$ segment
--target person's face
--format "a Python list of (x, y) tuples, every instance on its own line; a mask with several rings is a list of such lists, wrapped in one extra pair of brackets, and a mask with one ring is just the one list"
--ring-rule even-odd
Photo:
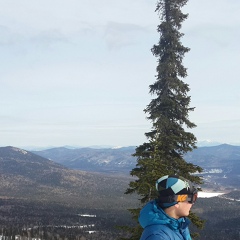
[(189, 214), (190, 210), (192, 206), (192, 204), (186, 201), (184, 202), (178, 202), (180, 203), (176, 204), (176, 208), (175, 213), (178, 218), (183, 217), (187, 217)]

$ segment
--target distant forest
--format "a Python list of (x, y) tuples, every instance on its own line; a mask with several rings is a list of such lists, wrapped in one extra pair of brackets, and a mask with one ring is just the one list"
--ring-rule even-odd
[[(79, 209), (75, 207), (71, 207), (54, 204), (44, 204), (40, 202), (18, 201), (11, 199), (0, 199), (0, 240), (29, 239), (27, 240), (36, 239), (62, 239), (66, 240), (75, 239), (82, 239), (80, 240), (89, 239), (117, 239), (121, 236), (125, 234), (119, 230), (118, 227), (127, 224), (133, 224), (128, 211), (107, 209)], [(90, 217), (80, 216), (85, 214), (96, 215), (96, 217)]]
[[(23, 239), (30, 240), (42, 239), (87, 240), (116, 240), (124, 236), (124, 232), (118, 229), (118, 226), (129, 225), (135, 224), (131, 220), (128, 211), (112, 209), (97, 209), (84, 209), (54, 204), (46, 204), (34, 202), (19, 201), (6, 199), (0, 199), (0, 239), (5, 240)], [(191, 228), (192, 232), (200, 232), (199, 240), (224, 240), (228, 239), (236, 240), (240, 239), (240, 228), (239, 224), (240, 220), (240, 191), (235, 191), (225, 196), (225, 198), (220, 197), (216, 197), (204, 199), (200, 198), (194, 206), (193, 211), (197, 212), (200, 217), (206, 220), (205, 227), (202, 231)], [(93, 214), (97, 217), (87, 217), (81, 216), (78, 214)]]

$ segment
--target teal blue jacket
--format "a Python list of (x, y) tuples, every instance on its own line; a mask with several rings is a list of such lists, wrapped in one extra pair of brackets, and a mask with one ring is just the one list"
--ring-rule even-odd
[(191, 240), (190, 233), (188, 227), (190, 220), (184, 217), (179, 219), (175, 219), (168, 216), (161, 208), (157, 206), (156, 201), (154, 200), (145, 205), (141, 211), (139, 217), (139, 221), (140, 225), (144, 228), (144, 230), (140, 239), (141, 240)]

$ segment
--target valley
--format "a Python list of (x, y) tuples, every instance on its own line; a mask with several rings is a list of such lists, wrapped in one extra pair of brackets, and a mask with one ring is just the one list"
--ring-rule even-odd
[[(135, 148), (103, 150), (99, 151), (88, 149), (88, 153), (84, 150), (84, 158), (80, 153), (81, 149), (77, 150), (79, 156), (75, 153), (74, 157), (79, 160), (73, 165), (72, 151), (61, 149), (59, 154), (55, 154), (59, 149), (49, 150), (52, 155), (43, 156), (47, 151), (31, 152), (13, 147), (0, 148), (0, 235), (5, 236), (6, 240), (16, 235), (20, 239), (31, 238), (42, 239), (110, 239), (114, 240), (125, 234), (116, 227), (118, 226), (135, 225), (127, 209), (139, 207), (138, 196), (124, 194), (130, 180), (132, 179), (129, 173), (136, 161), (131, 155)], [(214, 194), (221, 193), (225, 194), (209, 198), (202, 198), (200, 193), (197, 203), (193, 206), (193, 211), (206, 220), (205, 228), (200, 232), (201, 240), (220, 239), (216, 236), (221, 232), (221, 239), (238, 239), (240, 231), (238, 226), (240, 207), (239, 177), (238, 173), (239, 160), (238, 155), (239, 148), (224, 146), (213, 149), (203, 149), (187, 157), (196, 163), (200, 162), (204, 168), (203, 176), (206, 183), (202, 186), (204, 191)], [(95, 165), (90, 172), (86, 170), (86, 164)], [(52, 158), (56, 155), (60, 159), (61, 154), (65, 156), (61, 161)], [(220, 151), (219, 163), (218, 165), (216, 150)], [(128, 156), (126, 160), (123, 156)]]

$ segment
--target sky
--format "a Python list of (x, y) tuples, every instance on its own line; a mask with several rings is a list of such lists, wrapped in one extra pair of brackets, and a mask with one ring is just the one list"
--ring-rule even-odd
[[(156, 0), (39, 0), (0, 0), (0, 142), (0, 146), (13, 146), (17, 147), (36, 146), (40, 147), (49, 146), (137, 146), (147, 141), (144, 133), (150, 131), (151, 124), (143, 110), (148, 104), (153, 96), (149, 95), (149, 85), (155, 81), (157, 60), (150, 51), (151, 47), (158, 42), (159, 36), (156, 29), (160, 21), (155, 9)], [(192, 49), (186, 54), (183, 63), (188, 70), (188, 77), (184, 80), (190, 86), (191, 106), (196, 108), (188, 118), (198, 126), (188, 131), (193, 132), (199, 141), (209, 141), (233, 144), (240, 144), (240, 83), (239, 79), (240, 27), (240, 0), (190, 0), (182, 11), (190, 14), (180, 30), (185, 34), (182, 40), (183, 45)]]

